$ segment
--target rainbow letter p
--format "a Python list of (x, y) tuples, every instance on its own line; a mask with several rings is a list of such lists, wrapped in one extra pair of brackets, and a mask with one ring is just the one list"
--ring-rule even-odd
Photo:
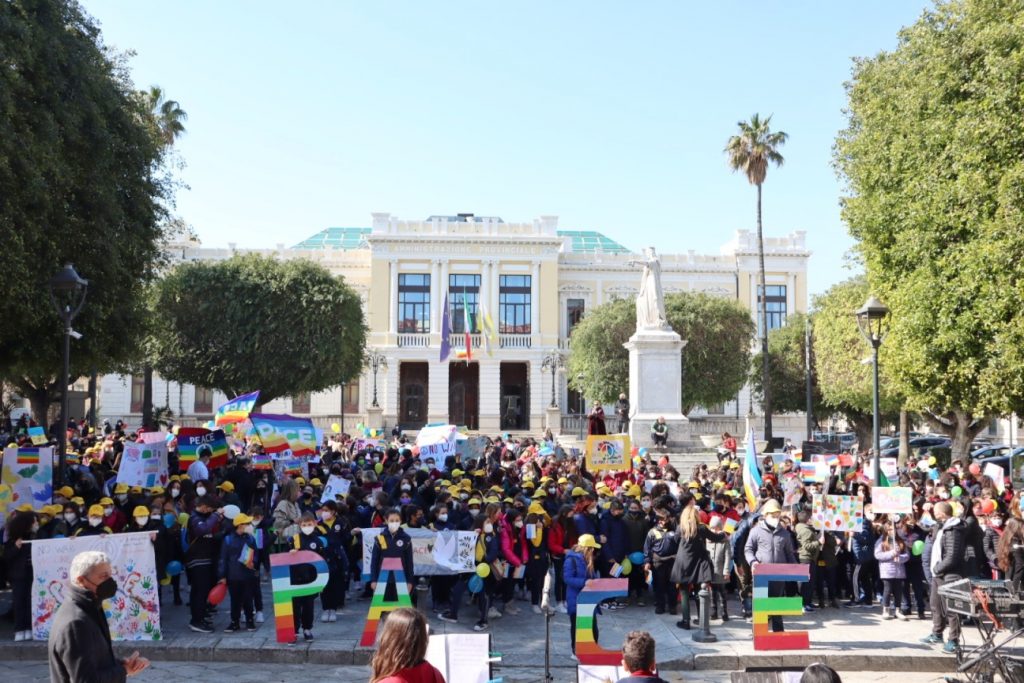
[[(299, 550), (295, 552), (279, 553), (270, 556), (271, 572), (277, 642), (284, 643), (292, 643), (296, 641), (293, 615), (293, 598), (319, 594), (328, 583), (329, 571), (325, 560), (314, 552), (307, 550)], [(310, 583), (296, 585), (291, 583), (290, 567), (303, 564), (313, 565), (317, 572), (316, 578)]]

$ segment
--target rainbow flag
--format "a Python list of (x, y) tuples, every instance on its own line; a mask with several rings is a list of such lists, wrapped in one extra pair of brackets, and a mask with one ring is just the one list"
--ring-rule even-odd
[(16, 461), (18, 465), (38, 465), (40, 461), (39, 449), (35, 448), (18, 448)]
[(257, 549), (263, 549), (265, 540), (264, 539), (264, 530), (260, 528), (256, 528), (253, 533), (256, 543)]
[(272, 458), (270, 454), (264, 453), (263, 454), (257, 453), (252, 453), (252, 465), (254, 470), (268, 470), (272, 469)]
[(255, 569), (255, 551), (249, 545), (245, 545), (240, 554), (238, 561), (243, 565), (249, 569)]
[(317, 454), (317, 445), (316, 431), (311, 419), (294, 417), (289, 415), (257, 414), (250, 414), (249, 419), (255, 428), (257, 437), (263, 445), (265, 452), (277, 457), (310, 456)]
[(186, 471), (190, 465), (198, 459), (198, 454), (201, 449), (209, 449), (211, 453), (210, 467), (222, 467), (227, 465), (229, 449), (226, 436), (222, 430), (209, 430), (205, 428), (193, 427), (182, 427), (178, 429), (177, 439), (180, 471)]
[(249, 414), (257, 402), (260, 392), (258, 389), (257, 391), (242, 395), (235, 398), (218, 407), (215, 415), (214, 422), (215, 426), (219, 427), (224, 425), (243, 422), (248, 418)]
[(744, 460), (743, 477), (743, 487), (748, 509), (752, 511), (756, 510), (759, 501), (760, 489), (763, 484), (761, 475), (756, 461), (757, 457), (754, 432), (752, 427), (747, 434), (747, 446)]

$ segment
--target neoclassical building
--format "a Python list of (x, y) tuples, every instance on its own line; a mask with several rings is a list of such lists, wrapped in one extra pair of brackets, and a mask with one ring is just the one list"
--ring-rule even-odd
[[(225, 259), (236, 253), (251, 252), (314, 260), (347, 281), (361, 295), (369, 329), (368, 346), (386, 360), (374, 373), (370, 365), (356, 382), (320, 393), (280, 399), (266, 406), (265, 411), (312, 415), (320, 425), (343, 419), (349, 429), (360, 421), (414, 430), (430, 422), (450, 422), (487, 433), (538, 431), (562, 414), (559, 425), (574, 431), (572, 415), (585, 410), (584, 400), (568, 389), (563, 369), (551, 374), (553, 357), (569, 353), (571, 329), (587, 311), (612, 299), (634, 297), (641, 275), (627, 263), (647, 244), (624, 245), (596, 231), (559, 229), (557, 216), (542, 216), (527, 223), (463, 214), (408, 221), (386, 213), (374, 213), (371, 227), (328, 228), (290, 247), (281, 244), (275, 249), (210, 249), (192, 244), (176, 245), (173, 258), (183, 261)], [(698, 291), (738, 300), (755, 315), (758, 303), (756, 234), (738, 230), (717, 254), (661, 253), (664, 291)], [(807, 251), (804, 231), (765, 239), (768, 323), (771, 328), (784, 325), (788, 315), (807, 310)], [(216, 392), (157, 379), (154, 388), (154, 405), (166, 405), (183, 419), (206, 420), (225, 398)], [(142, 392), (142, 378), (113, 375), (102, 378), (98, 415), (138, 423)], [(747, 389), (725, 405), (703, 407), (694, 415), (734, 420), (745, 418), (751, 405)], [(451, 357), (440, 362), (444, 302), (449, 306)], [(483, 333), (486, 317), (493, 321), (494, 339)], [(802, 419), (794, 419), (794, 436), (802, 431)], [(466, 323), (471, 347), (466, 358)]]

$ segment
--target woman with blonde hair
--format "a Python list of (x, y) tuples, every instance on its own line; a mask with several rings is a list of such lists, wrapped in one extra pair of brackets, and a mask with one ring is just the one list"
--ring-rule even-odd
[(435, 667), (425, 660), (428, 638), (427, 623), (424, 614), (413, 608), (404, 607), (388, 612), (378, 635), (377, 648), (371, 662), (371, 674), (370, 683), (445, 683), (444, 677)]
[(678, 528), (679, 544), (670, 577), (671, 581), (679, 585), (682, 597), (682, 619), (676, 623), (678, 628), (690, 629), (691, 602), (695, 602), (695, 594), (699, 587), (710, 583), (714, 578), (713, 566), (707, 547), (706, 541), (719, 542), (726, 539), (725, 533), (716, 533), (701, 525), (697, 509), (691, 497), (688, 502), (684, 500)]

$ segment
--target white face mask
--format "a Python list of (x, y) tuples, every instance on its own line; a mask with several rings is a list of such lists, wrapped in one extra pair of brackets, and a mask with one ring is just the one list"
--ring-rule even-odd
[(401, 490), (403, 491), (407, 491), (411, 490), (411, 486), (408, 484), (402, 484), (401, 486)]
[(108, 516), (112, 515), (114, 510), (113, 507), (106, 507), (104, 510), (104, 516)]
[(143, 527), (148, 523), (149, 519), (148, 517), (135, 517), (135, 520), (138, 526)]
[(487, 534), (493, 533), (493, 526), (491, 523), (487, 523), (483, 525), (483, 531)]
[(315, 527), (311, 526), (302, 526), (301, 529), (302, 533), (306, 535), (310, 535), (315, 531)]
[(96, 517), (90, 517), (88, 520), (89, 526), (96, 527), (102, 524), (102, 518)]
[(176, 498), (179, 497), (180, 493), (180, 489), (172, 489), (171, 492), (172, 498)]
[(207, 490), (205, 487), (197, 487), (196, 490), (197, 495), (202, 496), (206, 494)]
[(651, 502), (646, 500), (641, 502), (642, 509), (646, 511), (647, 510), (649, 510), (651, 506)]
[(252, 525), (243, 525), (241, 528), (241, 532), (244, 534), (251, 534), (253, 530), (253, 529)]
[(442, 522), (446, 522), (448, 519), (448, 515), (445, 513), (437, 515), (438, 520)]
[(994, 528), (998, 528), (1002, 526), (1002, 520), (998, 518), (992, 518), (989, 522), (990, 526)]
[(150, 519), (154, 521), (159, 521), (163, 518), (162, 517), (159, 513), (154, 513), (150, 515)]
[(773, 529), (777, 527), (780, 518), (776, 516), (766, 516), (765, 521), (768, 526)]
[(478, 516), (480, 511), (479, 509), (470, 508), (468, 511), (471, 516), (474, 517)]
[(469, 496), (469, 495), (465, 493), (461, 493), (459, 497), (462, 501), (468, 500)]
[(75, 523), (77, 520), (77, 515), (73, 513), (67, 513), (64, 515), (64, 519), (69, 523)]
[(127, 500), (128, 496), (127, 494), (118, 494), (114, 496), (116, 497), (118, 501), (122, 502), (122, 503)]
[(387, 526), (391, 533), (395, 533), (399, 530), (400, 526), (400, 522), (388, 522)]
[(513, 525), (517, 528), (523, 528), (524, 524), (522, 520), (517, 520)]

